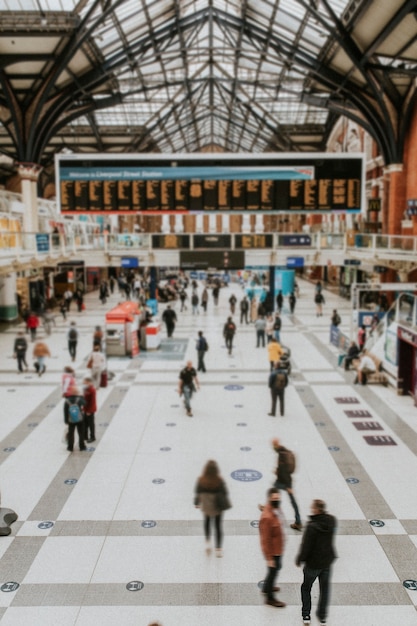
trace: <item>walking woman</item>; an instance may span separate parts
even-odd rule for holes
[[[211,544],[210,540],[211,530],[211,521],[214,520],[215,532],[215,552],[217,557],[223,557],[222,546],[223,535],[222,526],[222,513],[231,507],[225,482],[220,475],[217,463],[213,460],[209,460],[204,467],[202,475],[199,478],[195,490],[195,498],[194,503],[197,508],[201,508],[204,515],[204,529],[206,541],[206,553],[211,555]]]

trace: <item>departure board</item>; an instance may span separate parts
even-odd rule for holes
[[[364,155],[314,153],[253,155],[209,154],[198,153],[194,155],[163,154],[111,155],[56,155],[56,162],[59,205],[62,213],[113,213],[126,214],[134,212],[144,214],[178,213],[203,214],[211,211],[281,213],[306,213],[359,212],[364,202]]]
[[[245,253],[242,251],[228,251],[226,252],[210,250],[205,252],[199,251],[180,251],[180,266],[182,270],[191,269],[200,269],[205,270],[214,269],[241,269],[245,267]]]

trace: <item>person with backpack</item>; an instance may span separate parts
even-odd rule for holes
[[[314,296],[314,301],[316,305],[316,317],[322,316],[323,314],[322,307],[324,303],[325,305],[325,300],[323,295],[321,291],[316,291],[315,298]]]
[[[291,528],[300,531],[302,530],[302,526],[301,519],[297,503],[295,499],[292,487],[292,475],[295,470],[296,462],[294,453],[281,445],[279,439],[275,438],[272,441],[273,448],[278,455],[278,462],[276,472],[277,479],[274,484],[277,489],[286,491],[289,496],[295,515],[295,522],[290,525]]]
[[[270,391],[272,404],[269,416],[276,416],[276,409],[277,399],[279,399],[281,417],[284,417],[284,403],[285,389],[288,384],[288,376],[286,370],[280,367],[278,360],[272,364],[273,366],[269,377],[268,384]],[[273,342],[277,343],[275,338]],[[281,349],[278,343],[277,345]]]
[[[233,340],[236,330],[236,326],[233,321],[232,317],[228,317],[223,329],[223,335],[225,339],[226,346],[228,350],[228,354],[230,355],[232,354]]]
[[[179,297],[181,304],[180,312],[182,312],[187,309],[185,302],[187,298],[187,294],[184,288],[183,287],[179,293]]]
[[[337,327],[340,325],[341,321],[340,315],[338,313],[336,309],[334,309],[331,318],[331,324],[336,327]]]
[[[70,325],[67,335],[68,346],[68,350],[71,357],[72,361],[75,361],[76,357],[76,352],[78,340],[78,331],[76,327],[76,324],[73,320]]]
[[[201,371],[205,373],[206,369],[204,361],[204,357],[209,348],[208,343],[206,339],[203,335],[203,331],[198,331],[198,338],[196,344],[197,353],[198,357],[198,362],[197,371]]]
[[[85,432],[84,415],[85,399],[77,387],[74,385],[68,389],[68,395],[65,400],[64,407],[64,422],[68,425],[67,446],[67,450],[71,452],[73,451],[74,443],[74,432],[76,428],[78,433],[80,451],[86,450],[84,439]]]

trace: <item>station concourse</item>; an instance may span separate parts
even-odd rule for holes
[[[286,494],[281,494],[286,521],[286,546],[279,581],[284,609],[266,607],[258,585],[266,573],[258,536],[259,503],[265,502],[266,490],[272,485],[276,456],[270,445],[274,436],[296,453],[295,491],[304,524],[313,498],[322,498],[338,520],[336,543],[338,558],[334,565],[328,624],[369,626],[416,625],[417,501],[413,478],[417,465],[417,425],[412,400],[382,386],[352,386],[354,374],[337,366],[338,351],[328,342],[331,311],[337,308],[347,331],[351,304],[327,290],[323,317],[315,317],[313,284],[300,279],[300,294],[293,317],[284,303],[281,338],[291,350],[292,369],[284,417],[270,417],[267,350],[256,346],[254,324],[239,325],[232,357],[227,354],[222,336],[231,291],[241,300],[243,290],[236,282],[221,290],[218,308],[209,300],[207,314],[180,313],[173,339],[164,338],[161,351],[140,353],[138,358],[111,357],[108,369],[116,375],[106,389],[100,389],[96,441],[84,452],[67,453],[64,437],[61,373],[68,360],[66,333],[69,321],[75,320],[81,335],[75,367],[78,382],[83,380],[94,327],[104,321],[104,310],[117,304],[120,295],[115,293],[103,308],[95,291],[86,297],[86,311],[71,312],[66,323],[60,318],[47,341],[52,355],[41,379],[32,371],[18,375],[11,352],[17,326],[1,332],[0,395],[2,410],[0,455],[2,504],[19,514],[10,536],[0,538],[0,613],[2,626],[147,625],[156,620],[164,626],[296,625],[301,623],[300,595],[301,571],[293,564],[302,534],[290,528],[293,512]],[[201,512],[193,507],[193,488],[206,460],[216,459],[229,489],[233,508],[225,513],[224,558],[206,556]],[[178,372],[188,358],[196,364],[195,342],[198,330],[203,330],[210,347],[206,357],[207,374],[199,374],[201,389],[193,398],[193,418],[187,417],[177,392]],[[393,445],[368,445],[368,440]]]

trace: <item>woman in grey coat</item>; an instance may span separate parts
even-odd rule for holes
[[[206,550],[207,554],[211,553],[210,531],[211,521],[213,518],[215,529],[215,551],[217,557],[222,557],[222,541],[223,537],[222,524],[222,512],[231,507],[228,497],[227,487],[223,479],[220,475],[217,463],[213,460],[209,460],[204,467],[202,475],[198,479],[195,490],[195,499],[194,503],[197,508],[201,508],[204,515],[204,529],[206,541]]]

